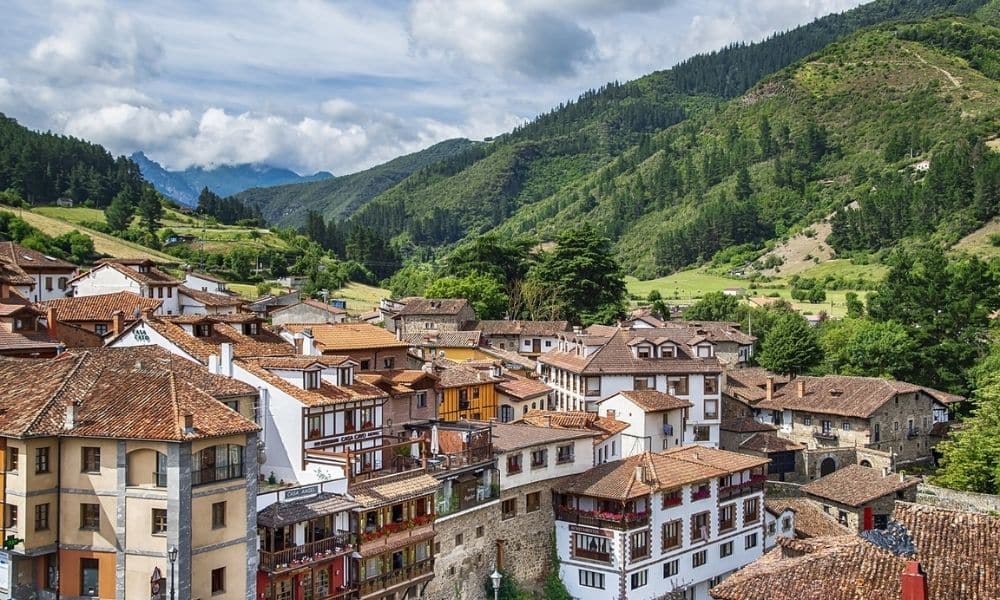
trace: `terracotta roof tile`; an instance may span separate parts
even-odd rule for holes
[[[85,321],[111,321],[114,313],[120,311],[124,314],[125,320],[132,320],[138,318],[144,310],[156,310],[162,304],[162,300],[144,297],[129,291],[122,291],[113,293],[55,299],[41,302],[35,305],[43,311],[55,307],[57,320],[66,322]]]
[[[509,374],[505,375],[506,379],[497,383],[497,390],[500,392],[518,399],[526,399],[546,395],[552,390],[549,386],[537,380]]]
[[[202,363],[207,364],[209,355],[219,354],[221,343],[232,343],[235,357],[291,356],[295,354],[295,348],[263,324],[260,329],[260,333],[256,335],[244,335],[229,324],[213,321],[211,335],[204,337],[197,337],[187,332],[179,325],[164,319],[154,318],[142,321]]]
[[[35,269],[44,269],[75,270],[77,266],[71,263],[42,253],[11,241],[0,242],[0,260],[10,263],[22,268]]]
[[[846,526],[839,523],[835,517],[825,512],[816,501],[806,498],[790,498],[765,499],[765,506],[774,511],[780,512],[785,507],[792,509],[795,513],[795,532],[797,537],[805,539],[817,537],[850,535],[854,532]]]
[[[302,305],[308,306],[320,310],[336,315],[346,314],[348,312],[343,309],[330,305],[318,300],[310,299],[305,299],[298,303],[282,307],[272,312],[272,315],[276,315],[282,312],[293,308]]]
[[[771,432],[756,433],[739,445],[740,449],[764,453],[795,451],[805,450],[806,446],[802,444],[783,438]]]
[[[365,323],[338,323],[334,324],[285,324],[281,328],[297,334],[306,329],[310,329],[317,345],[324,351],[347,354],[352,350],[359,350],[381,348],[407,348],[411,345],[406,342],[398,340],[394,334],[381,327]]]
[[[630,400],[646,412],[656,412],[685,409],[693,406],[691,402],[676,397],[667,393],[654,390],[622,390],[619,394]]]
[[[251,358],[237,361],[240,366],[269,384],[283,391],[306,406],[322,406],[358,400],[367,400],[388,399],[386,392],[362,379],[356,378],[353,385],[335,385],[321,379],[319,389],[307,390],[297,386],[274,374],[267,368],[263,367],[260,363],[266,364],[274,359],[255,360]]]
[[[328,493],[322,493],[316,496],[306,499],[287,502],[275,502],[257,513],[257,526],[274,528],[281,527],[340,512],[350,510],[359,506],[356,502],[338,494]]]
[[[23,333],[0,331],[0,353],[8,352],[13,353],[18,353],[30,351],[47,352],[54,352],[59,345],[57,341],[50,340],[45,332]]]
[[[884,404],[900,393],[924,392],[932,395],[930,389],[904,382],[877,378],[830,375],[822,377],[800,376],[775,392],[771,400],[763,400],[756,404],[755,408],[796,410],[815,413],[868,418]],[[799,385],[805,385],[805,392],[802,398],[797,397]]]
[[[514,451],[540,445],[591,437],[597,435],[594,431],[583,429],[550,428],[545,426],[536,426],[524,423],[493,423],[492,428],[493,449],[501,453]]]
[[[484,335],[491,336],[507,335],[544,336],[553,336],[570,330],[568,321],[542,321],[520,320],[481,320],[471,324],[468,328],[481,331]]]
[[[399,502],[435,493],[440,484],[439,480],[423,472],[404,473],[366,481],[350,488],[349,493],[362,508],[371,508]]]
[[[411,346],[426,347],[469,347],[474,348],[479,346],[482,340],[482,332],[477,330],[473,331],[435,331],[420,333],[403,334],[403,340]]]
[[[225,307],[240,306],[246,302],[239,297],[230,295],[197,290],[183,285],[178,286],[178,293],[189,297],[207,306],[216,307]]]
[[[465,362],[461,363],[445,359],[434,360],[435,374],[439,379],[439,387],[448,388],[499,382],[499,379],[492,376],[488,369],[477,368],[472,364]]]
[[[634,330],[617,329],[614,334],[602,347],[586,357],[581,356],[574,352],[553,351],[540,355],[538,361],[582,374],[632,374],[655,373],[722,373],[722,366],[716,358],[695,358],[684,356],[673,358],[636,358],[628,344],[639,331],[644,335],[657,330]]]
[[[908,477],[893,473],[883,476],[881,472],[875,469],[858,465],[850,465],[805,485],[800,489],[804,493],[854,507],[859,507],[871,501],[917,485],[920,479],[913,477]]]
[[[606,417],[601,417],[596,413],[581,411],[552,411],[535,409],[530,411],[514,423],[524,423],[540,427],[567,429],[586,429],[599,433],[594,442],[596,444],[604,441],[609,437],[628,428],[629,423]]]
[[[751,417],[739,417],[721,420],[720,430],[741,433],[764,432],[778,431],[778,427],[766,423],[762,423]]]
[[[397,314],[399,316],[433,316],[456,315],[467,307],[471,307],[466,299],[440,299],[414,298],[408,300],[403,307]]]

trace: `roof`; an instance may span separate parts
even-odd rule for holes
[[[307,329],[311,330],[315,342],[322,350],[337,353],[348,353],[352,350],[358,350],[378,348],[407,348],[411,346],[406,342],[398,340],[394,334],[381,327],[365,323],[345,323],[327,324],[285,324],[281,328],[297,334]]]
[[[528,370],[534,371],[537,365],[536,361],[521,355],[513,351],[504,349],[500,349],[491,345],[487,344],[479,347],[480,351],[503,361],[504,363],[518,365]]]
[[[676,397],[667,393],[654,390],[623,390],[618,394],[628,399],[641,408],[644,412],[657,412],[673,410],[680,410],[693,406],[691,402]]]
[[[919,482],[919,478],[892,473],[885,475],[875,469],[854,464],[840,469],[828,475],[804,485],[801,489],[802,493],[855,507],[859,507],[872,501],[905,489],[916,486]]]
[[[403,340],[411,346],[434,347],[470,347],[474,348],[479,346],[482,338],[482,332],[477,330],[461,331],[442,331],[432,330],[425,333],[411,333],[402,335]]]
[[[754,434],[740,444],[739,449],[746,450],[768,454],[767,453],[797,451],[803,450],[807,447],[802,444],[783,438],[771,432],[760,432]]]
[[[769,432],[778,430],[778,427],[771,424],[763,423],[758,421],[752,417],[737,417],[721,420],[720,430],[727,431],[739,433]]]
[[[507,335],[546,336],[556,335],[571,330],[568,321],[550,320],[535,321],[529,320],[480,320],[472,324],[469,329],[480,330],[484,335],[491,336]]]
[[[593,437],[596,432],[584,429],[571,429],[551,428],[544,426],[536,426],[525,423],[493,423],[492,428],[492,439],[493,447],[497,452],[504,453],[542,445]]]
[[[2,241],[0,245],[0,260],[17,266],[22,269],[42,269],[65,270],[74,270],[78,267],[71,263],[26,247],[11,241]]]
[[[752,405],[766,398],[766,386],[768,377],[773,378],[775,388],[790,381],[787,376],[772,373],[762,368],[757,367],[728,370],[726,374],[727,379],[725,392],[730,396],[747,402]]]
[[[218,283],[228,283],[227,281],[217,276],[201,271],[190,271],[185,275],[196,277],[204,280],[211,281]]]
[[[859,536],[840,536],[808,540],[779,540],[779,546],[760,559],[731,575],[710,591],[717,600],[812,600],[899,600],[901,596],[901,579],[907,560]],[[903,526],[912,538],[916,551],[912,559],[920,563],[926,575],[927,600],[993,600],[1000,597],[1000,517],[901,502],[897,502],[892,518]]]
[[[362,400],[368,400],[387,399],[387,393],[376,386],[356,377],[352,385],[335,385],[321,378],[320,387],[316,389],[308,390],[301,388],[274,374],[264,365],[273,364],[274,358],[263,359],[245,359],[237,361],[240,366],[260,379],[282,391],[306,406],[323,406]],[[282,369],[287,367],[279,366],[270,368]],[[312,359],[319,357],[306,357]]]
[[[223,307],[240,306],[246,302],[238,296],[210,292],[198,290],[182,285],[178,289],[178,293],[185,295],[207,306]]]
[[[143,284],[162,285],[180,285],[179,281],[156,267],[152,261],[144,260],[135,261],[116,259],[101,259],[95,266],[92,272],[102,268],[111,268],[134,280]],[[140,272],[136,267],[142,265],[148,269],[144,272]],[[77,276],[73,281],[81,279],[89,273],[84,273]]]
[[[87,321],[111,321],[115,312],[122,312],[126,321],[138,318],[144,310],[154,311],[161,306],[162,300],[144,297],[129,291],[122,291],[112,293],[54,299],[38,303],[36,306],[43,311],[55,307],[57,320],[66,322]]]
[[[838,522],[836,518],[823,510],[818,503],[807,498],[799,497],[795,498],[765,498],[765,505],[772,513],[779,514],[786,508],[793,510],[795,514],[795,533],[797,537],[804,539],[816,537],[844,535],[854,533],[850,528]]]
[[[404,473],[366,481],[351,488],[350,493],[362,508],[371,508],[399,502],[435,493],[440,484],[439,480],[423,472],[417,473]]]
[[[861,377],[834,375],[819,377],[801,376],[775,391],[771,400],[764,399],[756,404],[754,408],[788,410],[864,418],[868,418],[882,406],[898,394],[920,392],[930,393],[928,388],[904,382],[870,377]],[[798,387],[804,385],[804,394],[800,399],[798,393]]]
[[[257,426],[217,400],[225,396],[255,394],[253,386],[210,373],[203,367],[155,346],[134,348],[99,348],[68,352],[55,359],[22,359],[0,358],[0,434],[16,437],[54,435],[176,441],[222,436],[257,431]],[[76,406],[76,425],[70,429],[63,429],[69,405]],[[185,431],[183,426],[186,413],[193,416],[193,430]]]
[[[59,344],[48,337],[47,332],[8,332],[0,330],[0,353],[7,352],[19,353],[31,351],[55,351]]]
[[[276,315],[282,312],[301,306],[306,306],[320,310],[331,314],[338,315],[347,314],[345,310],[317,300],[311,299],[306,299],[294,304],[285,306],[274,311],[270,314]]]
[[[601,443],[611,436],[629,428],[628,423],[611,418],[600,416],[596,413],[583,411],[553,411],[533,409],[528,411],[523,417],[515,422],[542,427],[566,429],[586,429],[597,432],[599,434],[595,439],[595,444]]]
[[[403,307],[398,311],[397,316],[435,316],[456,315],[468,307],[471,311],[471,306],[467,299],[441,299],[413,298],[408,300]]]
[[[532,379],[525,377],[510,375],[505,375],[506,379],[497,383],[497,391],[512,397],[520,399],[526,399],[548,394],[552,390],[549,386],[536,379]]]
[[[445,359],[434,360],[435,372],[439,379],[439,387],[448,388],[500,382],[498,378],[493,377],[487,369],[477,368],[473,365],[468,363],[461,363]]]
[[[770,461],[766,459],[701,446],[687,445],[656,453],[648,452],[621,460],[599,465],[576,477],[560,487],[559,491],[563,493],[624,501],[659,491],[673,489],[686,485],[765,465]],[[638,467],[641,467],[642,479],[637,478]]]
[[[596,375],[600,374],[661,373],[722,373],[721,365],[715,357],[703,358],[684,356],[672,358],[636,358],[628,344],[635,339],[635,332],[651,332],[660,331],[650,329],[633,331],[624,329],[617,329],[604,345],[586,357],[576,353],[555,350],[543,354],[538,357],[539,362],[566,369],[579,374]]]
[[[257,525],[272,528],[282,527],[339,512],[357,508],[359,505],[342,495],[324,492],[310,498],[288,502],[275,502],[257,513]]]
[[[258,358],[254,362],[263,368],[272,369],[304,370],[314,367],[337,367],[353,361],[351,358],[346,356],[327,355],[311,356],[305,356],[298,355],[294,356],[285,356]]]
[[[364,372],[357,373],[355,377],[365,382],[373,385],[393,395],[406,395],[415,392],[415,384],[426,379],[431,387],[438,379],[436,375],[420,370],[407,369],[401,370],[394,369]]]
[[[258,335],[246,335],[230,325],[208,316],[212,324],[210,336],[204,337],[196,337],[186,331],[179,325],[168,320],[152,318],[141,321],[165,337],[187,353],[206,365],[209,357],[220,352],[220,345],[224,343],[233,343],[234,357],[289,356],[296,354],[294,347],[272,331],[265,325],[261,325]]]

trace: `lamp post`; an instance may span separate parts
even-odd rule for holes
[[[175,586],[174,567],[178,554],[178,549],[174,546],[169,547],[167,552],[170,565],[170,600],[175,600]]]
[[[494,600],[498,600],[499,591],[502,577],[501,573],[495,567],[493,573],[489,576],[492,582],[494,594]]]

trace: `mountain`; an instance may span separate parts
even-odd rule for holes
[[[348,225],[372,228],[402,243],[437,249],[494,229],[506,234],[530,233],[546,239],[570,224],[586,221],[600,226],[615,242],[628,271],[639,276],[659,275],[710,258],[723,247],[744,245],[747,255],[764,243],[828,214],[884,175],[905,167],[902,160],[885,160],[891,136],[917,131],[921,138],[909,154],[915,156],[970,136],[994,135],[998,96],[991,71],[996,47],[991,26],[958,16],[931,21],[935,39],[923,39],[903,23],[944,14],[971,16],[986,0],[881,0],[838,15],[832,15],[760,43],[736,45],[624,84],[616,82],[592,91],[483,146],[421,170],[371,200],[352,215]],[[955,88],[944,71],[962,79],[964,88]],[[765,152],[760,147],[762,128],[770,138]],[[962,35],[954,38],[947,31],[953,21]],[[777,69],[778,73],[758,84],[757,79]]]
[[[447,160],[483,145],[466,139],[453,139],[441,142],[423,150],[396,158],[388,162],[354,174],[308,183],[298,183],[265,188],[248,189],[237,196],[247,204],[259,208],[267,223],[299,226],[303,224],[307,213],[312,210],[322,213],[326,218],[340,219],[348,216],[371,199],[412,174],[432,164]]]
[[[131,154],[131,160],[138,164],[144,178],[151,182],[157,190],[183,204],[190,206],[197,205],[198,196],[201,190],[206,187],[222,197],[230,196],[251,188],[320,181],[334,178],[329,172],[320,172],[307,176],[301,176],[291,170],[256,164],[225,165],[207,169],[200,167],[190,167],[182,171],[171,171],[164,168],[141,152]]]

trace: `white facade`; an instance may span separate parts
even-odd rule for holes
[[[764,511],[765,523],[765,553],[775,547],[778,537],[795,538],[795,512],[790,508],[786,508],[779,514],[772,513],[769,509]]]
[[[188,272],[185,277],[184,285],[193,289],[207,292],[218,293],[228,293],[227,282],[220,281],[197,274],[198,273]]]
[[[689,599],[709,600],[708,590],[729,574],[762,556],[764,549],[763,491],[759,491],[720,500],[717,480],[708,481],[710,493],[706,498],[692,499],[697,486],[689,485],[682,487],[680,504],[664,507],[663,492],[652,494],[648,519],[626,530],[573,523],[559,519],[556,523],[556,541],[560,562],[560,577],[573,597],[582,600],[605,600],[618,598],[632,600],[655,600],[665,593],[679,588],[686,590]],[[720,513],[724,507],[733,511],[732,526],[720,532]],[[695,515],[707,515],[707,526],[700,540],[694,530]],[[680,544],[666,543],[664,535],[668,530],[668,526],[678,528]],[[744,513],[747,506],[756,506],[755,518]],[[648,550],[642,552],[637,540],[644,540]],[[749,470],[740,475],[749,480]]]
[[[35,281],[35,286],[16,286],[18,290],[24,297],[36,302],[41,302],[54,299],[64,298],[71,294],[71,289],[68,282],[75,275],[75,269],[60,272],[56,271],[43,273],[28,273]]]
[[[594,463],[593,453],[594,449],[593,438],[589,436],[561,441],[543,443],[520,449],[498,453],[498,465],[501,489],[511,489],[531,483],[582,473],[592,468]],[[532,454],[545,451],[545,465],[532,465]],[[572,447],[572,459],[559,460],[560,448]],[[513,466],[514,461],[510,457],[520,455],[520,472]],[[519,425],[516,427],[531,427],[526,425]]]
[[[157,310],[156,315],[176,315],[181,314],[180,301],[177,283],[148,285],[109,265],[105,264],[97,266],[89,272],[72,281],[70,285],[73,290],[73,296],[87,296],[128,291],[144,297],[155,298],[163,302]]]
[[[685,428],[684,409],[679,409],[656,411],[646,411],[625,395],[618,393],[598,403],[600,413],[626,423],[630,425],[621,435],[623,445],[621,458],[637,455],[647,451],[657,452],[679,446],[683,443]]]
[[[212,315],[235,314],[239,306],[233,305],[227,305],[223,306],[217,305],[209,305],[185,293],[181,290],[177,290],[179,297],[179,304],[180,314],[187,315]]]

